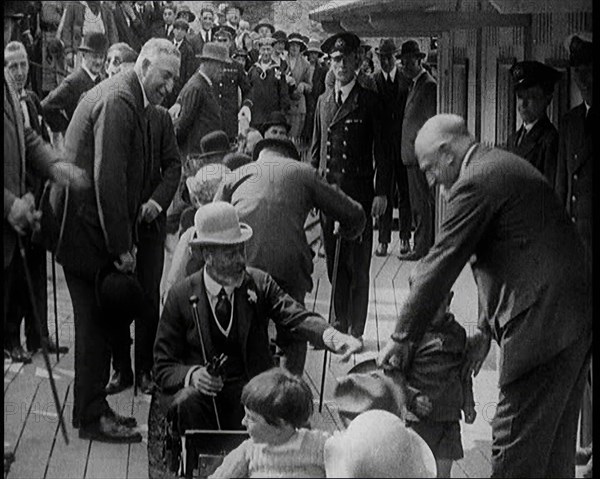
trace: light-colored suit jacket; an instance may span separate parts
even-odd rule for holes
[[[442,300],[448,293],[469,258],[477,286],[479,301],[479,325],[487,323],[501,350],[499,384],[504,386],[553,357],[591,329],[591,286],[588,281],[582,243],[563,206],[542,174],[524,159],[502,150],[478,146],[465,170],[449,192],[447,213],[434,245],[413,271],[411,278],[411,291],[399,315],[396,332],[418,341]]]

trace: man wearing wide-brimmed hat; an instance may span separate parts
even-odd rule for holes
[[[65,132],[82,94],[88,91],[102,80],[101,71],[105,60],[108,47],[108,38],[102,33],[92,33],[84,36],[82,44],[78,49],[83,57],[81,65],[65,78],[62,83],[42,100],[42,109],[52,131],[59,132]]]
[[[382,121],[382,133],[385,140],[383,144],[387,155],[391,157],[393,180],[391,184],[391,189],[388,193],[388,204],[385,212],[378,220],[378,234],[379,244],[375,252],[376,256],[386,256],[388,246],[391,241],[392,220],[395,196],[398,200],[399,220],[400,254],[405,254],[410,251],[411,223],[410,201],[406,168],[401,159],[401,149],[402,125],[408,89],[409,79],[402,74],[396,66],[394,55],[398,50],[392,38],[381,40],[379,47],[374,50],[379,58],[381,70],[374,74],[374,79],[384,112],[384,117]]]
[[[291,33],[288,38],[288,57],[287,62],[289,67],[286,75],[286,79],[290,92],[290,108],[287,115],[291,125],[290,138],[299,138],[304,125],[306,114],[306,95],[310,93],[312,89],[312,85],[310,77],[310,64],[302,54],[307,48],[308,38],[299,33]]]
[[[172,287],[165,303],[154,347],[156,379],[164,395],[161,401],[167,407],[167,417],[172,423],[176,433],[183,434],[186,429],[217,429],[217,421],[212,400],[216,402],[221,428],[240,431],[244,412],[240,399],[242,388],[253,377],[274,365],[269,347],[268,327],[270,319],[282,328],[288,328],[312,343],[348,357],[359,347],[356,340],[331,328],[320,315],[308,311],[280,288],[269,274],[254,268],[247,267],[245,244],[254,235],[251,227],[239,221],[235,208],[229,203],[218,201],[200,207],[195,216],[195,234],[189,243],[194,255],[202,257],[205,267]],[[210,374],[203,358],[203,349],[208,361],[222,354],[228,356],[221,373]],[[195,318],[192,308],[198,313]]]
[[[312,87],[310,92],[305,95],[306,101],[306,115],[303,130],[301,136],[305,141],[311,141],[313,132],[315,109],[318,97],[325,91],[325,77],[327,73],[327,69],[321,64],[320,59],[324,54],[320,47],[321,42],[317,40],[308,40],[307,48],[302,54],[308,59],[309,65],[309,76]]]
[[[419,44],[414,40],[408,40],[402,44],[400,54],[401,70],[403,74],[409,78],[409,91],[404,112],[402,127],[401,158],[406,167],[409,187],[410,205],[415,226],[413,241],[413,250],[399,256],[404,260],[418,260],[428,252],[434,241],[435,206],[434,191],[430,188],[424,173],[420,170],[415,152],[414,144],[417,133],[426,121],[437,113],[437,84],[435,80],[425,69],[421,63],[427,54],[420,50]]]
[[[222,129],[222,122],[221,111],[216,92],[216,83],[223,65],[231,62],[226,47],[217,43],[206,43],[203,48],[203,53],[198,58],[200,65],[198,69],[184,86],[171,110],[178,106],[180,107],[179,115],[174,120],[175,130],[182,155],[187,155],[193,153],[200,153],[200,140],[208,133],[217,129]]]
[[[508,150],[526,159],[547,177],[548,181],[553,185],[555,181],[556,166],[558,150],[558,131],[548,117],[546,111],[552,100],[555,84],[560,78],[560,72],[545,64],[537,61],[523,61],[515,63],[510,71],[517,101],[517,110],[522,121],[521,127],[509,136],[507,144]]]

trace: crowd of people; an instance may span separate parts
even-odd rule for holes
[[[390,255],[394,207],[398,208],[399,259],[417,262],[393,335],[377,357],[380,369],[403,372],[402,394],[412,415],[391,434],[433,455],[438,477],[450,477],[452,462],[463,457],[459,420],[474,421],[471,379],[479,370],[493,339],[500,345],[500,400],[493,424],[492,473],[494,477],[572,476],[581,397],[590,395],[592,219],[592,39],[581,33],[565,40],[574,79],[583,100],[556,129],[546,114],[560,73],[535,60],[518,62],[510,69],[522,126],[509,138],[507,151],[480,145],[458,115],[437,114],[437,81],[417,40],[382,39],[374,50],[349,31],[320,40],[297,32],[284,32],[264,18],[253,26],[243,18],[248,2],[200,8],[197,33],[190,26],[197,14],[178,2],[8,2],[5,12],[4,348],[11,360],[28,363],[43,342],[50,352],[68,352],[48,337],[46,252],[51,252],[62,266],[73,306],[75,334],[75,378],[72,422],[80,438],[121,443],[142,441],[135,419],[112,410],[106,398],[137,384],[143,393],[155,394],[176,439],[188,429],[248,429],[251,439],[229,455],[214,477],[243,477],[250,473],[280,473],[291,464],[318,476],[350,470],[326,460],[353,436],[331,438],[307,428],[313,402],[302,379],[308,344],[348,357],[363,350],[370,290],[371,257]],[[313,255],[303,227],[314,209],[319,212],[328,276],[334,282],[332,323],[305,308],[305,297],[312,289]],[[478,286],[481,314],[475,334],[468,335],[447,310],[454,281],[469,260]],[[447,191],[447,212],[435,237],[435,185]],[[416,474],[431,473],[426,454],[416,454],[404,464]],[[31,273],[36,308],[31,306],[23,271]],[[273,342],[281,352],[281,369],[273,370]],[[347,429],[363,431],[365,421],[359,413]],[[357,478],[382,470],[361,463]],[[286,451],[280,458],[258,445],[266,443]],[[591,416],[591,401],[584,401],[584,416]],[[25,320],[25,349],[19,332]],[[397,403],[388,409],[404,416]],[[403,473],[391,466],[383,474]]]

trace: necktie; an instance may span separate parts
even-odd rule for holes
[[[516,146],[520,146],[521,143],[523,139],[526,134],[526,130],[524,126],[522,126],[519,133],[517,141]]]
[[[337,95],[336,104],[337,102],[338,107],[342,107],[341,106],[343,102],[342,98],[342,94],[341,90],[338,90]]]
[[[388,74],[387,77],[387,83],[389,88],[391,89],[393,86],[394,82],[393,82],[390,74]]]
[[[224,330],[227,330],[231,317],[231,304],[224,288],[222,288],[218,295],[218,299],[215,308],[215,312],[216,318],[218,322]]]

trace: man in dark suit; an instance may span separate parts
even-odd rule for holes
[[[304,306],[305,295],[312,290],[312,256],[303,227],[309,212],[314,207],[340,222],[342,235],[349,240],[357,238],[364,229],[365,215],[361,205],[319,177],[310,165],[300,162],[300,155],[291,140],[265,139],[257,144],[254,151],[255,166],[245,174],[227,177],[215,195],[215,200],[227,201],[234,205],[240,218],[253,228],[253,237],[246,245],[248,265],[268,272],[283,290]],[[306,341],[301,341],[278,329],[278,343],[284,353],[283,364],[291,373],[302,375],[306,356]]]
[[[165,38],[172,41],[174,40],[175,16],[175,7],[171,5],[167,5],[163,7],[162,14],[162,22],[153,32],[153,37],[160,38]]]
[[[358,66],[357,50],[361,40],[353,33],[341,33],[329,37],[320,48],[332,56],[332,68],[335,78],[335,85],[323,93],[317,103],[312,148],[312,164],[330,183],[338,185],[347,194],[361,204],[366,214],[378,217],[385,211],[391,178],[391,159],[383,154],[381,131],[382,110],[376,93],[361,86],[356,77]],[[353,241],[341,240],[336,290],[334,301],[336,318],[340,331],[350,331],[353,336],[362,340],[366,319],[369,293],[369,273],[372,251],[372,222],[368,220],[364,231],[359,239]],[[321,219],[329,278],[332,278],[336,243],[334,232],[334,219],[322,214]]]
[[[64,218],[56,255],[63,267],[74,311],[76,351],[73,426],[79,428],[80,438],[111,442],[140,442],[142,436],[133,429],[136,420],[117,415],[107,403],[105,388],[109,377],[108,332],[103,324],[102,312],[97,302],[96,281],[101,270],[111,266],[126,274],[134,273],[136,264],[135,254],[144,189],[151,175],[152,142],[147,106],[161,103],[172,87],[179,70],[179,52],[169,40],[152,39],[144,45],[133,70],[122,72],[94,87],[88,94],[94,101],[81,100],[65,137],[65,148],[70,158],[94,179],[95,187],[81,195],[68,190],[66,195],[55,195],[58,217]]]
[[[193,35],[188,35],[188,39],[193,48],[196,55],[201,55],[204,44],[214,41],[213,37],[214,19],[214,12],[210,6],[204,6],[200,12],[200,23],[201,27],[197,34]]]
[[[11,345],[5,349],[10,351],[13,361],[31,362],[30,354],[38,350],[41,346],[41,336],[45,337],[47,341],[48,352],[57,352],[56,343],[49,338],[48,325],[47,293],[46,250],[39,242],[28,236],[24,240],[27,250],[28,268],[35,288],[36,304],[40,322],[41,332],[34,318],[24,277],[18,278],[22,283],[15,287],[15,294],[9,298],[8,313],[9,322],[5,326],[5,344]],[[49,133],[46,125],[41,115],[41,106],[37,95],[32,91],[25,89],[29,68],[29,62],[27,53],[23,44],[19,42],[10,42],[5,49],[5,71],[19,99],[24,121],[25,127],[33,129],[45,142],[50,143]],[[33,195],[36,207],[39,203],[44,185],[44,179],[30,173],[27,176],[27,188]],[[25,320],[25,331],[27,351],[23,350],[20,339],[20,326],[23,316]],[[61,346],[60,353],[68,353],[68,347]]]
[[[105,35],[98,33],[92,33],[84,37],[83,44],[79,47],[79,51],[83,52],[83,58],[81,66],[67,76],[57,88],[49,93],[47,97],[42,100],[42,107],[44,115],[52,131],[59,132],[65,132],[70,122],[76,107],[83,94],[102,80],[101,72],[106,56],[108,41]]]
[[[192,47],[186,37],[189,27],[188,23],[185,20],[179,19],[173,23],[173,42],[180,52],[181,56],[181,65],[178,79],[172,92],[163,103],[166,108],[170,108],[175,102],[179,93],[198,67],[197,61]]]
[[[309,74],[312,86],[311,91],[306,94],[306,117],[302,134],[302,138],[310,143],[312,137],[316,104],[319,97],[325,90],[325,77],[328,71],[321,65],[319,60],[324,54],[320,48],[320,43],[315,40],[310,40],[307,48],[303,53],[308,59],[310,66]]]
[[[526,159],[546,177],[551,185],[555,184],[556,167],[558,148],[558,132],[547,116],[546,111],[552,99],[554,86],[560,77],[560,73],[553,68],[537,61],[523,61],[515,64],[511,69],[512,78],[517,100],[517,109],[522,120],[522,126],[508,138],[508,150],[517,155]]]
[[[394,203],[393,198],[397,194],[398,199],[400,250],[400,254],[407,254],[410,250],[411,225],[412,221],[406,167],[402,161],[401,154],[401,141],[404,110],[408,93],[408,79],[397,69],[394,54],[398,51],[393,39],[383,39],[375,51],[380,60],[381,70],[374,75],[374,79],[384,112],[384,117],[382,121],[385,155],[391,157],[393,181],[391,183],[392,187],[388,195],[388,201],[386,211],[379,219],[379,245],[375,254],[379,256],[386,256],[389,242],[390,244]]]
[[[139,22],[131,5],[128,2],[116,1],[111,5],[119,42],[126,42],[131,48],[137,52],[141,49],[142,43],[135,31],[135,21]]]
[[[186,429],[217,429],[217,421],[212,402],[214,398],[222,428],[236,430],[243,429],[241,422],[245,411],[240,401],[242,388],[251,378],[275,365],[269,349],[268,326],[269,318],[283,328],[292,330],[314,344],[344,355],[345,360],[361,346],[357,340],[335,330],[319,315],[308,311],[280,288],[268,273],[246,266],[244,243],[252,237],[252,230],[247,224],[240,223],[235,209],[231,204],[219,201],[199,207],[195,217],[196,235],[190,243],[194,255],[201,256],[206,264],[202,269],[173,286],[168,295],[161,317],[154,347],[156,381],[164,394],[161,400],[176,433],[182,435]],[[206,361],[225,353],[227,357],[222,373],[209,373]],[[192,306],[197,312],[197,318],[193,315]]]
[[[402,127],[401,158],[406,168],[408,180],[410,203],[415,228],[413,242],[413,251],[400,258],[408,260],[417,260],[424,256],[433,244],[434,240],[435,205],[434,192],[429,186],[424,174],[419,168],[414,148],[414,144],[417,133],[423,124],[437,112],[437,83],[421,64],[426,54],[420,51],[418,43],[413,40],[408,40],[401,46],[400,57],[403,73],[410,79],[408,96],[406,102]]]
[[[222,121],[220,108],[215,91],[215,83],[219,81],[219,76],[223,65],[231,62],[226,47],[215,43],[205,44],[203,55],[199,57],[201,63],[198,69],[184,86],[180,93],[176,103],[170,110],[173,114],[175,130],[179,147],[184,158],[190,153],[201,153],[200,146],[200,141],[206,134],[216,130],[221,130]]]
[[[478,329],[468,340],[466,374],[477,373],[489,351],[492,336],[500,346],[499,400],[492,424],[492,477],[575,477],[574,461],[578,414],[591,348],[591,285],[581,240],[554,192],[542,174],[522,158],[502,150],[488,148],[476,142],[460,116],[444,114],[433,117],[420,130],[415,143],[419,165],[430,182],[441,184],[448,194],[448,209],[436,242],[412,273],[410,293],[401,310],[391,339],[380,353],[378,362],[385,367],[405,367],[410,344],[417,343],[469,258],[478,289],[479,311]]]
[[[564,43],[569,51],[569,60],[574,81],[581,94],[582,102],[567,113],[561,121],[558,159],[555,188],[560,200],[578,231],[585,247],[587,262],[593,265],[593,211],[592,207],[593,193],[593,129],[595,110],[592,105],[593,95],[593,45],[591,36],[583,32],[569,36]],[[582,409],[581,443],[583,447],[591,446],[592,436],[592,375],[590,374],[587,381]]]

